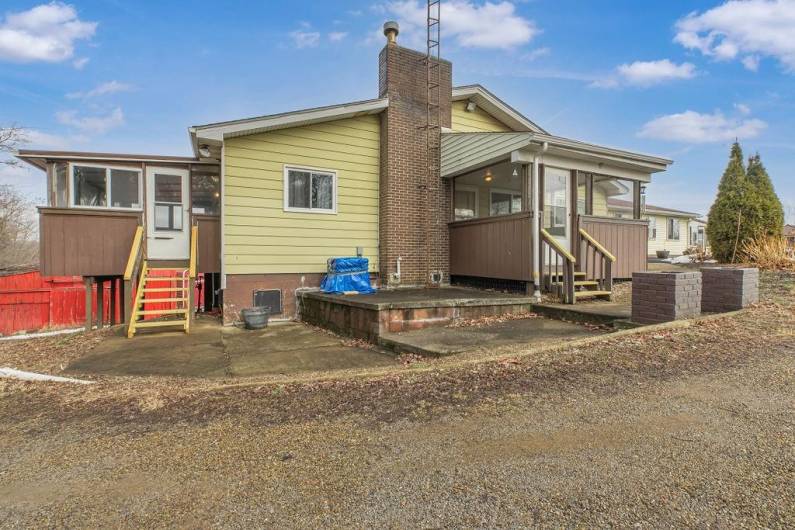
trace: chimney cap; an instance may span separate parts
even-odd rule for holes
[[[398,22],[394,21],[386,21],[383,26],[383,32],[389,42],[395,42],[397,37],[399,33],[399,26]]]

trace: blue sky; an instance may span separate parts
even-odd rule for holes
[[[656,177],[649,191],[649,203],[705,213],[710,205],[733,138],[738,136],[747,155],[759,150],[791,219],[795,223],[795,126],[795,0],[765,0],[673,2],[535,0],[523,1],[451,0],[444,5],[442,54],[454,64],[454,84],[480,83],[554,134],[671,157],[676,162],[668,172]],[[191,154],[186,129],[192,125],[375,97],[377,90],[377,54],[384,41],[379,28],[386,19],[400,20],[402,45],[421,46],[423,5],[413,1],[192,2],[188,3],[109,0],[77,0],[65,3],[5,0],[0,8],[0,127],[15,123],[30,129],[31,147],[180,155]],[[44,176],[28,168],[1,168],[0,183],[13,182],[32,198],[44,196]]]

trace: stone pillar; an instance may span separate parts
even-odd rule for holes
[[[632,295],[632,321],[641,324],[652,324],[695,317],[700,314],[702,281],[701,272],[633,272]]]
[[[759,301],[758,283],[759,279],[759,270],[755,268],[709,267],[703,267],[701,271],[703,280],[702,289],[701,310],[705,312],[723,312],[739,310]]]
[[[442,282],[449,282],[449,236],[447,224],[451,207],[452,186],[449,181],[441,179],[439,173],[440,159],[429,163],[425,129],[428,97],[425,53],[401,47],[392,40],[384,47],[379,56],[379,97],[389,97],[389,107],[381,116],[381,128],[379,246],[380,280],[383,285],[423,286],[429,283],[428,272],[440,272]],[[442,127],[451,127],[452,67],[449,61],[441,61],[440,109]],[[396,277],[398,257],[401,262],[400,278]],[[440,134],[440,129],[432,129],[432,134]]]

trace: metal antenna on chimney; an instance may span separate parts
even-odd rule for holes
[[[425,236],[425,249],[426,281],[436,284],[440,282],[442,278],[432,278],[433,271],[431,265],[432,246],[433,236],[439,229],[439,220],[441,204],[438,200],[439,196],[441,153],[441,88],[440,29],[441,0],[427,0],[427,52],[425,58],[427,81],[426,143],[427,147],[427,178],[425,189],[425,215],[426,219]]]

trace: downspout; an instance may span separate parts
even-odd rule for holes
[[[220,240],[221,265],[220,276],[221,284],[219,289],[224,290],[227,288],[227,282],[225,262],[225,206],[224,207],[225,199],[225,143],[222,139],[221,151],[220,172],[220,218],[221,227]]]
[[[533,157],[532,202],[532,212],[533,212],[531,229],[535,248],[533,252],[533,268],[534,290],[533,296],[537,302],[541,300],[540,283],[541,260],[540,251],[541,246],[540,243],[541,238],[540,233],[540,221],[542,213],[539,210],[540,178],[539,161],[542,156],[548,149],[548,142],[543,142],[541,148],[540,152],[536,152]]]

